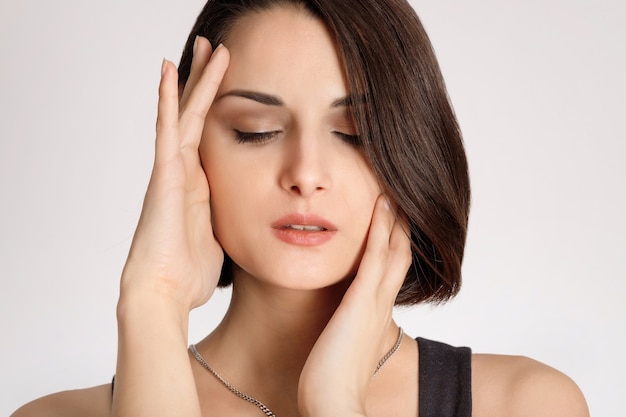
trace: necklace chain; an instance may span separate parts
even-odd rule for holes
[[[399,348],[401,344],[404,335],[403,330],[400,326],[399,328],[399,332],[398,337],[394,346],[382,357],[377,366],[374,372],[374,376],[377,374],[384,365],[396,352]]]
[[[212,368],[200,354],[197,350],[195,345],[191,344],[190,347],[191,352],[198,362],[214,376],[228,389],[234,394],[244,400],[249,402],[253,404],[259,408],[269,417],[276,417],[274,413],[266,406],[260,401],[242,392],[227,381]]]
[[[194,344],[192,344],[189,349],[196,360],[230,391],[240,398],[256,406],[268,417],[277,417],[265,404],[253,397],[244,393],[227,381],[210,366],[200,354]],[[399,330],[399,334],[395,344],[380,360],[374,372],[374,377],[389,359],[396,353],[400,346],[403,338],[403,330],[400,326]]]

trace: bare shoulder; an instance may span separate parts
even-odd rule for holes
[[[46,396],[33,401],[23,406],[14,412],[10,417],[65,417],[69,416],[84,417],[106,417],[110,416],[111,408],[111,384],[106,384],[98,386],[84,389],[65,391]]]
[[[473,416],[478,417],[505,416],[516,417],[528,416],[541,417],[589,417],[588,407],[582,393],[574,381],[561,372],[542,363],[526,357],[498,355],[475,354],[472,358],[472,368]]]

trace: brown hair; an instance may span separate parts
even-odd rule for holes
[[[467,163],[460,132],[431,43],[418,17],[406,0],[209,0],[200,14],[188,38],[179,66],[181,86],[185,84],[190,72],[194,39],[198,35],[206,37],[214,45],[224,42],[233,23],[244,16],[280,5],[293,5],[321,19],[334,35],[353,97],[364,97],[363,104],[353,105],[353,116],[364,150],[385,194],[400,213],[410,220],[413,260],[396,301],[396,305],[410,305],[425,301],[442,302],[457,294],[461,281],[461,266],[466,236],[470,198],[470,190]],[[227,256],[219,285],[226,286],[233,282],[229,260]]]

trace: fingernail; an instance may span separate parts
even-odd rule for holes
[[[385,196],[384,195],[383,201],[384,205],[387,210],[390,210],[391,208],[390,203],[387,197]]]
[[[197,54],[196,53],[197,45],[199,36],[197,35],[195,38],[193,46],[193,55]]]
[[[167,60],[164,58],[163,58],[161,70],[161,76],[163,77],[166,71],[167,67]]]

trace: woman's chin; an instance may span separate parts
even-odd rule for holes
[[[327,289],[345,292],[355,275],[355,268],[346,268],[344,273],[338,273],[337,269],[329,268],[321,268],[316,266],[306,267],[299,265],[296,267],[280,268],[280,270],[262,271],[245,270],[241,267],[235,266],[234,276],[236,281],[243,283],[250,280],[255,282],[255,285],[274,287],[278,289],[302,291],[311,291]]]

